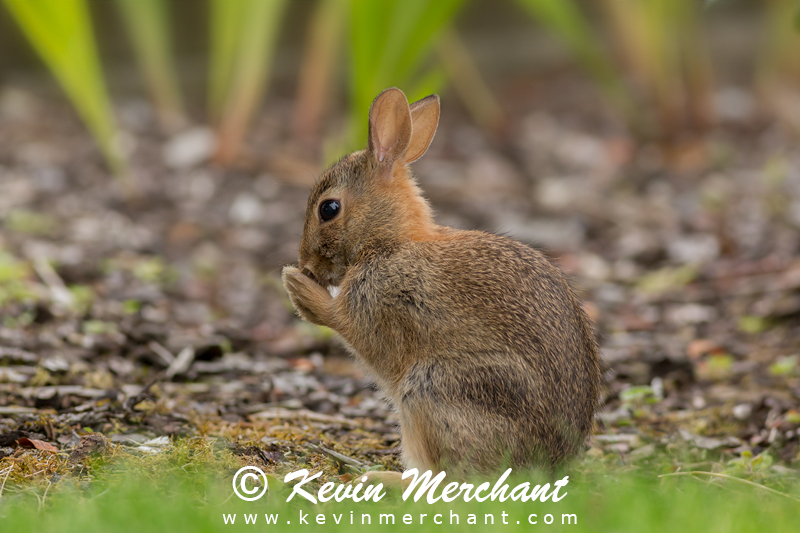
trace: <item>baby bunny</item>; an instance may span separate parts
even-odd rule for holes
[[[368,148],[346,156],[319,177],[308,200],[298,267],[286,266],[281,279],[300,318],[335,330],[376,381],[399,414],[403,463],[410,469],[489,474],[503,467],[555,469],[577,453],[591,428],[598,402],[600,375],[598,351],[587,316],[560,271],[535,250],[509,238],[478,231],[463,231],[437,225],[408,167],[428,150],[439,121],[439,99],[435,94],[409,105],[403,92],[393,87],[382,92],[370,107]]]

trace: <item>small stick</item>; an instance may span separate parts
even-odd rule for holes
[[[359,422],[342,417],[332,416],[314,412],[306,409],[292,410],[284,408],[273,408],[251,414],[251,418],[260,419],[287,419],[291,420],[300,419],[306,419],[312,422],[335,424],[358,427],[363,426]]]
[[[150,388],[157,382],[164,378],[164,372],[159,372],[154,376],[144,385],[139,393],[130,397],[123,402],[123,407],[128,410],[132,412],[134,406],[144,399],[147,395]]]
[[[195,351],[192,346],[188,346],[183,349],[169,366],[165,373],[165,378],[169,380],[178,375],[185,373],[190,367],[195,357]]]
[[[772,493],[800,502],[800,499],[793,496],[751,481],[724,474],[701,471],[690,471],[688,472],[678,472],[667,474],[659,475],[658,478],[676,476],[699,475],[705,475],[737,481],[751,485]]]
[[[61,278],[53,268],[47,259],[43,257],[37,257],[33,263],[34,270],[44,282],[51,291],[52,299],[58,304],[70,307],[73,302],[73,298],[72,294],[66,286]]]
[[[147,346],[152,351],[161,358],[164,363],[168,367],[174,362],[175,356],[162,345],[155,341],[150,341]]]
[[[362,470],[363,470],[369,466],[355,459],[320,445],[308,444],[306,445],[312,449],[320,451],[328,455],[339,462],[344,463]]]

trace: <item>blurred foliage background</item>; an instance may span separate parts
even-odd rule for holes
[[[800,130],[800,113],[797,94],[800,84],[800,6],[797,0],[509,0],[498,2],[471,0],[210,0],[203,2],[183,0],[1,0],[6,9],[0,11],[0,74],[35,65],[37,55],[74,105],[116,175],[125,178],[127,165],[112,111],[115,91],[109,89],[109,71],[136,60],[141,89],[146,90],[165,133],[173,133],[197,122],[211,126],[217,163],[233,165],[247,141],[248,128],[278,67],[284,84],[295,95],[292,123],[295,144],[309,150],[324,144],[325,152],[315,156],[324,160],[364,144],[366,111],[373,97],[386,86],[401,86],[412,100],[450,86],[478,125],[503,133],[504,105],[493,93],[491,80],[497,68],[477,61],[480,46],[474,37],[489,28],[518,36],[527,33],[540,39],[505,40],[508,55],[526,58],[532,71],[549,56],[559,56],[580,67],[634,140],[657,143],[668,156],[690,139],[700,143],[719,113],[719,78],[727,76],[709,43],[710,32],[723,20],[736,16],[749,24],[750,68],[735,80],[756,89],[768,114]],[[330,110],[343,107],[348,118],[345,130],[330,128]],[[518,49],[539,42],[543,51]],[[205,111],[196,103],[206,99]]]

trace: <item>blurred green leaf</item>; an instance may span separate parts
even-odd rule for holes
[[[140,301],[133,299],[127,299],[122,304],[122,309],[123,313],[129,315],[137,313],[141,309],[142,305]]]
[[[785,376],[793,374],[797,370],[800,363],[800,357],[796,354],[790,356],[784,357],[769,366],[769,371],[772,375],[779,376]]]
[[[350,51],[351,62],[350,81],[350,97],[351,113],[349,141],[353,147],[365,144],[367,127],[367,112],[373,99],[383,90],[391,86],[396,86],[405,90],[410,102],[414,101],[438,90],[434,83],[441,83],[443,77],[428,76],[423,82],[414,79],[422,63],[431,53],[437,35],[454,16],[464,0],[387,0],[383,1],[363,0],[351,0],[350,11],[351,36]]]
[[[798,2],[793,19],[794,25],[795,30],[800,33],[800,2]]]
[[[118,325],[112,322],[97,320],[87,320],[82,323],[82,330],[85,334],[94,335],[100,335],[118,332]]]
[[[679,267],[666,267],[646,274],[639,279],[637,283],[638,289],[647,294],[659,294],[684,287],[696,279],[698,272],[696,267],[689,265]]]
[[[89,311],[94,301],[95,295],[91,287],[84,285],[71,285],[69,288],[72,298],[71,307],[79,314],[84,314]]]
[[[0,308],[9,304],[35,300],[36,294],[28,282],[31,272],[28,264],[23,262],[6,252],[0,250]]]
[[[116,0],[131,38],[137,59],[144,73],[162,125],[170,129],[180,124],[183,120],[183,114],[179,86],[170,44],[170,32],[167,0]]]
[[[4,224],[8,230],[34,235],[46,235],[52,232],[57,226],[57,220],[51,215],[23,209],[14,209],[8,213],[5,219]]]
[[[773,464],[774,460],[770,455],[766,453],[762,453],[752,459],[751,463],[751,467],[755,470],[767,470]]]
[[[729,354],[713,354],[697,364],[695,368],[695,375],[698,380],[723,380],[732,377],[734,358]]]
[[[116,130],[93,35],[89,11],[85,0],[3,0],[7,8],[34,48],[50,69],[70,99],[98,143],[114,173],[120,176],[125,176],[125,162],[116,142]]]
[[[619,399],[625,404],[635,404],[637,405],[645,403],[657,403],[658,399],[654,390],[651,386],[632,386],[619,392]]]
[[[211,0],[210,5],[210,59],[208,88],[209,110],[212,120],[217,120],[221,113],[234,71],[234,65],[243,17],[242,12],[248,7],[246,1],[238,0],[227,2],[223,0]]]
[[[600,83],[604,90],[616,97],[620,96],[622,88],[612,65],[604,53],[602,44],[595,36],[593,30],[576,3],[571,0],[517,0],[530,14],[546,28],[552,31],[562,38],[588,70],[593,74]]]
[[[131,270],[132,274],[138,279],[143,282],[157,284],[168,285],[174,282],[177,278],[177,274],[174,269],[167,265],[161,257],[156,256],[148,258],[142,258],[133,264]]]
[[[211,48],[209,76],[209,109],[212,120],[218,123],[219,133],[217,159],[222,162],[229,162],[234,158],[243,139],[249,122],[254,113],[266,81],[285,5],[285,0],[212,0],[210,4],[211,12]]]
[[[516,0],[526,11],[544,27],[562,39],[584,67],[592,76],[611,104],[631,122],[637,120],[619,73],[605,52],[603,44],[596,36],[590,24],[574,0]]]
[[[748,315],[746,315],[739,318],[739,327],[740,331],[750,334],[757,334],[767,330],[769,326],[769,322],[766,318]]]

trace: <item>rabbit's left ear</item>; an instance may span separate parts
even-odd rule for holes
[[[408,147],[411,139],[411,116],[406,96],[399,88],[389,88],[380,93],[372,103],[369,114],[369,140],[368,151],[378,165],[392,167],[394,163],[401,159]]]
[[[440,104],[439,97],[433,94],[410,105],[410,110],[412,121],[412,131],[410,143],[404,157],[405,163],[411,163],[417,160],[426,152],[432,141],[438,126],[440,111]]]

